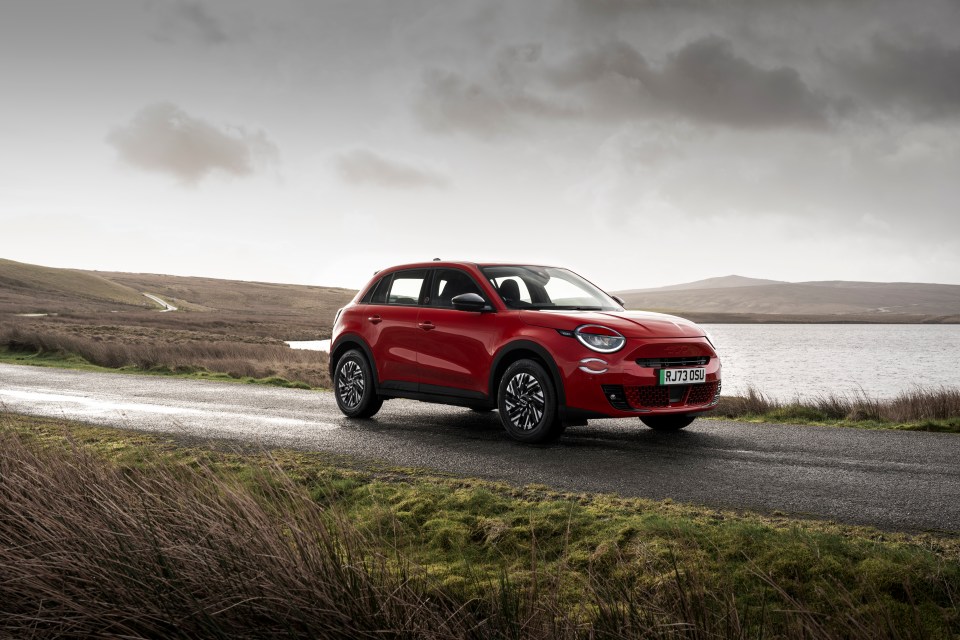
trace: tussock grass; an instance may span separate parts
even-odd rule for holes
[[[145,340],[131,341],[129,335],[115,340],[96,335],[90,336],[23,324],[11,323],[0,329],[0,348],[23,354],[55,354],[81,357],[84,361],[103,367],[120,369],[129,368],[152,372],[191,373],[206,371],[225,374],[233,378],[271,379],[271,384],[288,383],[282,386],[329,387],[328,354],[316,351],[294,350],[279,342],[262,343],[220,339],[216,336],[170,342],[148,336]]]
[[[882,426],[894,425],[917,430],[946,431],[960,432],[960,387],[920,388],[905,391],[890,399],[882,399],[870,396],[861,390],[847,395],[836,394],[822,395],[807,399],[798,398],[788,402],[779,401],[766,395],[751,386],[745,396],[722,397],[715,413],[729,418],[855,424]]]
[[[951,638],[960,632],[957,608],[960,551],[953,541],[789,521],[772,521],[669,504],[593,496],[570,496],[462,479],[423,477],[413,470],[357,470],[333,464],[317,455],[292,452],[226,453],[145,436],[17,416],[0,416],[0,636],[467,638],[785,638]]]

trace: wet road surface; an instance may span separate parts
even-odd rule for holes
[[[521,445],[506,438],[495,412],[478,414],[465,409],[400,400],[389,400],[373,420],[351,421],[341,417],[331,393],[125,374],[97,373],[0,364],[0,409],[11,412],[68,419],[121,428],[259,443],[266,447],[290,447],[331,452],[519,484],[538,483],[564,490],[610,493],[723,507],[783,512],[892,529],[960,531],[960,435],[850,429],[700,420],[676,434],[655,433],[633,419],[592,421],[588,427],[570,427],[559,442],[548,446]]]

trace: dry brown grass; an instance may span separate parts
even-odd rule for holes
[[[694,563],[675,558],[670,567],[649,566],[651,580],[629,579],[636,571],[617,558],[609,568],[600,563],[573,609],[557,594],[564,579],[562,565],[555,572],[538,569],[538,549],[533,547],[522,587],[507,577],[473,590],[473,597],[455,587],[442,587],[374,533],[359,533],[333,502],[321,506],[277,464],[247,467],[243,480],[201,462],[179,464],[147,456],[137,465],[119,465],[87,452],[83,445],[43,447],[12,430],[0,431],[0,637],[241,638],[319,638],[528,639],[661,638],[697,640],[758,637],[791,639],[846,638],[851,640],[925,637],[927,628],[919,617],[904,624],[881,608],[866,609],[839,584],[831,596],[835,611],[813,611],[771,581],[784,600],[746,615],[732,588],[706,581]]]
[[[136,332],[128,328],[106,327],[81,327],[74,331],[62,326],[45,327],[32,323],[9,323],[0,328],[0,346],[14,352],[78,356],[90,363],[109,368],[131,367],[151,371],[167,370],[178,373],[189,373],[202,370],[226,374],[235,378],[279,378],[315,387],[329,387],[328,354],[316,351],[294,350],[277,341],[258,342],[240,338],[190,332]]]
[[[752,416],[827,421],[831,420],[856,422],[869,421],[885,423],[912,423],[928,421],[960,420],[960,388],[917,388],[902,392],[889,400],[872,397],[862,391],[844,395],[838,394],[822,395],[808,399],[796,399],[786,403],[767,396],[751,386],[745,396],[723,396],[715,412],[731,418]]]

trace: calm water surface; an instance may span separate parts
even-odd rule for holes
[[[960,325],[814,325],[702,324],[714,340],[721,358],[724,395],[742,393],[750,384],[772,397],[788,400],[797,396],[809,397],[827,393],[850,393],[862,390],[872,397],[889,397],[916,387],[960,386]]]

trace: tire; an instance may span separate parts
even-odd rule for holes
[[[343,355],[337,363],[334,376],[333,385],[334,394],[339,408],[344,415],[350,418],[369,418],[376,414],[382,406],[383,400],[376,394],[370,365],[362,352],[358,350],[350,350]]]
[[[662,432],[674,432],[689,426],[696,418],[695,416],[683,415],[653,415],[649,416],[640,417],[640,420],[648,427],[654,430]]]
[[[536,360],[522,359],[510,365],[500,380],[498,391],[498,404],[500,419],[509,436],[515,440],[527,443],[538,443],[547,442],[557,439],[563,431],[563,425],[559,417],[557,396],[554,385],[547,371]]]

